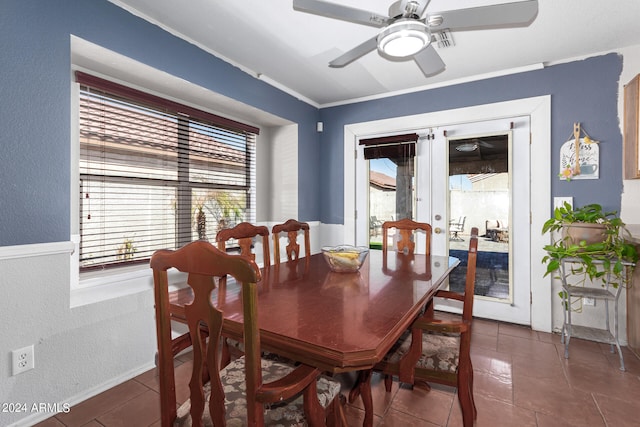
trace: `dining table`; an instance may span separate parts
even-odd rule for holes
[[[313,366],[332,374],[355,371],[368,372],[379,362],[421,313],[438,289],[444,286],[450,273],[460,263],[457,258],[446,256],[411,254],[389,252],[385,257],[381,250],[371,250],[358,272],[344,273],[332,271],[321,253],[293,261],[262,267],[258,290],[258,323],[260,330],[261,345],[264,349],[290,359]],[[243,315],[239,286],[231,279],[211,295],[216,305],[224,314],[223,336],[242,341]],[[170,308],[173,320],[181,321],[185,307],[192,299],[190,288],[186,287],[170,292]],[[364,427],[373,425],[373,406],[371,394],[365,387],[361,393],[365,412]]]

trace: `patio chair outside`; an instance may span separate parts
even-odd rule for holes
[[[450,240],[455,241],[463,241],[464,239],[458,235],[464,232],[464,227],[466,219],[466,216],[461,216],[456,220],[454,219],[450,221],[449,230],[450,236]]]

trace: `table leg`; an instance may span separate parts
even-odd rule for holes
[[[373,406],[371,388],[371,379],[373,371],[370,369],[368,370],[363,370],[358,372],[358,376],[354,385],[349,394],[349,398],[348,399],[349,403],[353,403],[359,394],[362,399],[365,412],[363,427],[373,427]]]

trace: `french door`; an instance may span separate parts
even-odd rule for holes
[[[474,308],[474,316],[530,325],[530,271],[531,263],[530,240],[530,120],[527,116],[442,127],[434,132],[432,142],[424,153],[424,163],[431,165],[431,186],[430,197],[419,197],[418,212],[424,212],[434,227],[432,246],[434,253],[448,253],[465,261],[469,234],[473,226],[479,229],[479,247]],[[464,263],[457,273],[459,277],[455,286],[459,286],[466,269]],[[452,284],[456,278],[454,273]]]
[[[414,220],[431,223],[434,231],[432,238],[432,253],[437,255],[450,254],[465,260],[469,234],[472,227],[477,227],[481,236],[474,316],[524,324],[530,324],[530,203],[530,146],[529,141],[530,129],[529,116],[420,129],[415,130],[421,136],[416,147],[415,168],[412,192],[415,196]],[[368,238],[376,232],[375,224],[371,223],[371,163],[358,151],[356,163],[356,210],[366,214],[366,219],[356,221],[356,240],[358,245],[369,245]],[[464,280],[464,262],[458,271]]]

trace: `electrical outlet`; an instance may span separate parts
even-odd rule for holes
[[[583,300],[583,305],[588,306],[595,306],[595,299],[593,298],[588,297],[584,297]]]
[[[34,368],[34,347],[35,346],[31,345],[17,350],[12,350],[12,358],[13,374],[11,375],[16,375]]]

